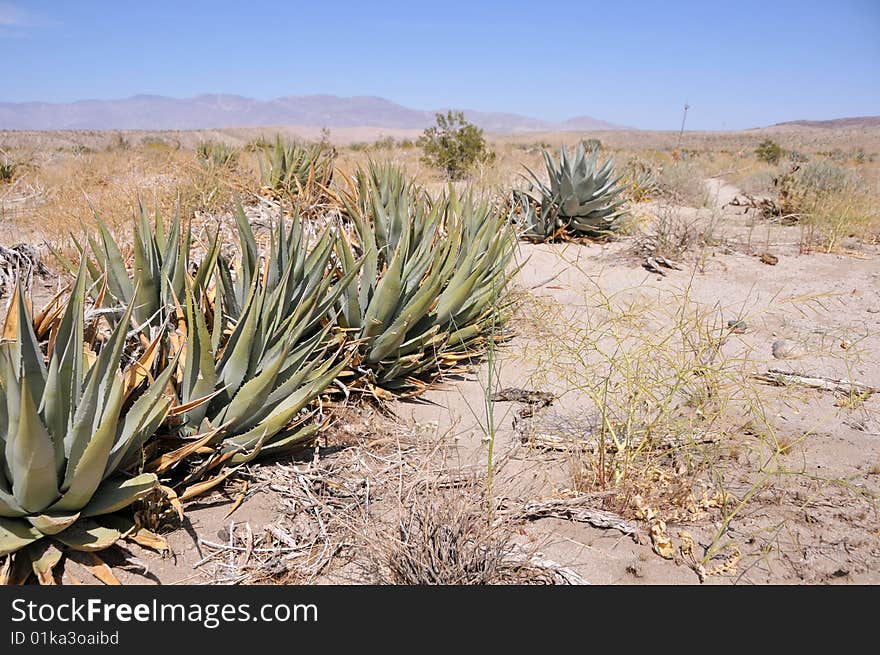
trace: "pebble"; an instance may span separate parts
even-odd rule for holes
[[[772,345],[772,353],[774,358],[781,359],[785,359],[795,357],[798,355],[798,345],[794,341],[787,339],[781,339],[776,341]]]

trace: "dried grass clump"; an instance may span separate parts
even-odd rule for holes
[[[487,585],[510,584],[583,584],[576,574],[521,547],[512,540],[514,534],[509,523],[492,522],[481,497],[467,491],[445,492],[434,487],[416,495],[410,504],[400,507],[396,521],[375,531],[366,541],[367,557],[363,566],[366,577],[371,583],[403,585]]]

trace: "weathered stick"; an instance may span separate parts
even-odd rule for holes
[[[544,450],[569,451],[577,451],[591,453],[598,451],[600,447],[600,441],[594,437],[587,439],[581,439],[569,436],[564,436],[535,432],[537,433],[524,433],[521,437],[522,443],[530,447]],[[696,434],[689,436],[669,436],[655,441],[651,446],[656,450],[669,450],[692,444],[712,444],[718,441],[717,436],[705,434],[701,435]],[[605,444],[605,451],[611,453],[617,452],[618,448],[612,439],[608,439]],[[640,447],[642,440],[628,444],[633,449]]]
[[[510,512],[514,518],[529,520],[535,520],[545,518],[556,518],[587,523],[598,528],[618,530],[624,534],[637,538],[638,530],[636,526],[617,515],[607,511],[590,508],[586,504],[595,502],[595,496],[589,494],[584,496],[567,499],[553,499],[545,501],[535,501],[527,503],[521,510]]]
[[[754,373],[752,378],[777,386],[798,385],[816,389],[848,394],[853,393],[863,395],[877,393],[879,388],[849,380],[836,379],[822,376],[809,376],[776,369],[769,369],[766,373]]]
[[[558,585],[590,585],[588,581],[571,569],[543,556],[543,553],[530,553],[516,543],[513,548],[504,558],[505,563],[538,569],[547,574],[551,583]]]

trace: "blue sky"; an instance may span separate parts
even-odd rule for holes
[[[677,129],[685,100],[690,104],[689,129],[738,129],[794,119],[880,114],[880,0],[691,2],[687,1],[509,1],[352,2],[184,1],[169,2],[0,0],[0,101],[69,101],[86,98],[118,98],[143,93],[183,97],[207,93],[233,93],[262,99],[299,94],[378,95],[414,108],[458,107],[489,111],[508,111],[554,120],[583,114],[647,129]]]

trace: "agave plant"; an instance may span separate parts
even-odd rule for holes
[[[566,236],[565,222],[557,218],[557,207],[552,198],[541,198],[536,200],[526,191],[515,189],[512,193],[512,206],[520,225],[523,237],[531,241],[537,242],[556,241]]]
[[[143,377],[130,368],[122,371],[123,349],[132,309],[127,310],[98,355],[90,355],[84,344],[83,300],[86,290],[86,275],[81,269],[69,302],[50,343],[48,362],[40,350],[26,301],[19,287],[8,314],[3,331],[7,339],[0,344],[0,554],[11,554],[26,548],[38,574],[53,562],[57,563],[58,548],[48,562],[42,559],[46,551],[34,545],[46,539],[59,548],[77,551],[98,551],[135,532],[141,532],[130,519],[113,515],[154,490],[159,485],[155,475],[148,473],[132,476],[126,473],[140,456],[141,448],[166,417],[171,401],[162,394],[173,370],[170,366],[141,394]]]
[[[459,195],[450,191],[447,202],[447,223],[459,225],[461,236],[457,251],[455,273],[441,294],[433,311],[433,320],[449,335],[440,357],[448,365],[480,354],[485,350],[488,338],[496,339],[501,335],[507,316],[508,301],[506,293],[509,282],[518,269],[511,269],[516,236],[510,226],[509,217],[485,199],[477,200],[468,192]]]
[[[285,194],[296,195],[312,192],[316,185],[325,188],[329,186],[333,173],[333,162],[335,155],[334,151],[322,144],[306,145],[294,142],[290,143],[283,142],[280,135],[276,135],[274,148],[257,151],[262,188],[272,194]]]
[[[178,362],[178,373],[172,381],[177,392],[176,427],[188,439],[188,443],[156,460],[149,468],[162,473],[194,453],[194,448],[211,448],[211,454],[186,481],[190,482],[219,466],[242,464],[258,456],[279,455],[307,444],[322,425],[315,412],[307,410],[347,365],[347,357],[341,356],[343,335],[333,333],[332,310],[339,296],[357,274],[358,266],[339,279],[329,265],[334,236],[326,231],[310,250],[301,222],[295,219],[288,230],[282,217],[274,231],[264,266],[258,265],[256,240],[246,220],[239,221],[243,261],[234,280],[227,264],[222,265],[212,331],[190,287],[185,292],[185,308],[179,307],[177,352],[183,353]],[[239,281],[245,279],[249,285],[246,296],[238,297]],[[219,483],[225,475],[221,473],[212,480]],[[192,487],[201,492],[208,487],[201,485]]]
[[[238,151],[233,147],[222,142],[207,140],[199,143],[197,147],[197,157],[202,164],[219,168],[231,168],[237,163],[238,157]]]
[[[370,372],[373,383],[380,388],[411,394],[425,389],[424,377],[433,377],[454,361],[470,353],[482,337],[487,317],[494,316],[494,303],[502,296],[509,275],[505,267],[512,252],[512,234],[487,203],[475,203],[470,196],[460,198],[451,192],[434,201],[393,167],[372,165],[367,171],[358,171],[350,192],[344,195],[345,212],[354,227],[352,239],[344,233],[337,243],[337,254],[342,270],[348,274],[355,265],[355,252],[363,255],[364,262],[356,283],[345,288],[339,300],[339,323],[360,341],[362,368]]]
[[[192,234],[189,226],[182,226],[179,207],[167,227],[157,207],[152,221],[144,204],[139,199],[132,246],[133,256],[129,267],[120,246],[104,223],[98,220],[99,239],[88,236],[88,249],[75,242],[85,263],[89,285],[93,299],[105,305],[114,305],[118,316],[131,305],[133,316],[140,326],[159,326],[166,322],[177,300],[183,296],[185,279],[192,266],[191,253]],[[197,290],[204,291],[214,271],[219,253],[219,237],[215,236],[195,274],[193,284]],[[74,273],[77,267],[57,252],[57,257],[69,272]],[[96,283],[106,280],[106,289]],[[111,301],[105,300],[105,292],[109,292]]]
[[[624,187],[619,184],[620,176],[614,176],[614,161],[610,157],[600,167],[598,163],[598,149],[587,150],[582,142],[571,154],[562,146],[558,164],[547,150],[543,151],[548,180],[545,184],[540,176],[527,168],[530,178],[530,187],[519,194],[519,201],[524,214],[524,237],[531,240],[542,241],[559,237],[570,238],[604,236],[619,228],[619,222],[625,213],[621,208],[625,201],[622,195]]]
[[[626,189],[626,193],[631,200],[636,203],[646,201],[650,199],[659,193],[659,184],[654,169],[649,162],[639,159],[633,159],[628,162],[624,177],[624,181]]]

